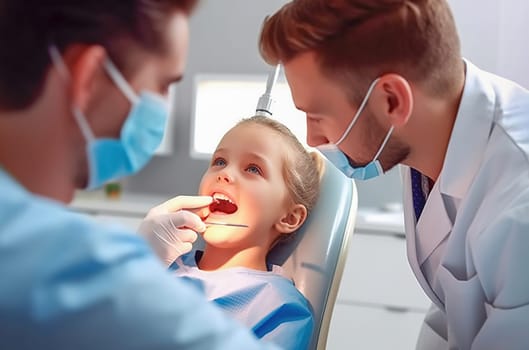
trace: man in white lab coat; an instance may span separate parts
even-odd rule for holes
[[[307,113],[307,144],[318,147],[347,176],[357,179],[367,179],[377,176],[398,164],[403,164],[404,206],[409,262],[421,286],[432,301],[432,308],[426,317],[417,345],[417,349],[529,349],[529,198],[529,92],[516,84],[483,71],[461,57],[459,41],[451,12],[445,0],[294,0],[265,21],[260,40],[261,55],[271,64],[283,63],[296,106]]]

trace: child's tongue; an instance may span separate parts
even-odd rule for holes
[[[209,206],[211,212],[222,212],[227,214],[231,214],[237,211],[237,206],[233,203],[227,200],[221,199],[215,199],[213,203]]]

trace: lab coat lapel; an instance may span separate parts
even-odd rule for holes
[[[462,98],[446,154],[439,181],[441,194],[455,198],[464,198],[468,189],[471,185],[482,161],[483,154],[488,142],[493,125],[496,97],[493,88],[482,78],[482,74],[475,74],[480,70],[469,62],[465,61],[467,74]]]
[[[436,184],[432,190],[421,215],[419,222],[416,223],[413,207],[413,199],[411,186],[404,186],[405,225],[407,238],[407,254],[410,265],[419,283],[425,292],[429,297],[439,308],[443,309],[443,304],[430,286],[421,270],[420,266],[431,254],[451,231],[452,224],[446,212],[438,185]],[[403,174],[402,178],[405,183],[411,183],[410,169],[407,167],[403,167]]]
[[[419,265],[423,264],[428,259],[432,253],[446,237],[451,232],[452,224],[445,207],[442,195],[439,188],[439,181],[434,186],[429,196],[420,218],[416,226],[416,235],[417,257]]]

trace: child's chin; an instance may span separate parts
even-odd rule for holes
[[[235,231],[233,227],[221,226],[209,226],[204,233],[203,237],[206,243],[213,245],[221,244],[226,242],[234,240],[229,238],[234,236]]]

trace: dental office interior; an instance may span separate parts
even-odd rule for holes
[[[201,176],[208,165],[210,155],[222,135],[239,120],[253,115],[259,98],[265,91],[267,77],[273,69],[265,64],[259,55],[257,45],[258,35],[264,18],[288,1],[282,0],[203,0],[190,22],[190,42],[187,67],[183,81],[170,88],[171,117],[168,121],[166,133],[154,159],[139,174],[95,191],[79,191],[71,205],[72,209],[94,216],[97,220],[122,224],[136,230],[141,220],[150,208],[174,196],[196,194]],[[403,220],[400,176],[398,167],[375,179],[357,183],[358,207],[354,231],[349,243],[348,253],[328,332],[326,349],[410,349],[414,347],[423,318],[430,303],[416,281],[407,263]],[[521,39],[529,30],[529,3],[525,0],[449,0],[460,35],[463,55],[479,67],[515,81],[529,89],[529,45]],[[271,109],[273,116],[287,125],[304,141],[305,116],[294,108],[285,79],[280,72],[272,93],[273,103]]]

